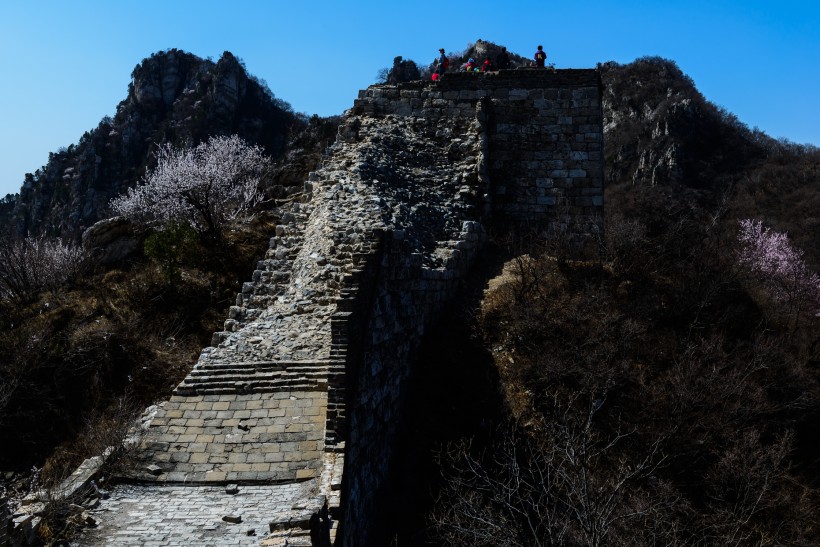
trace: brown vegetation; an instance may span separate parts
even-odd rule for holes
[[[443,542],[454,545],[653,545],[810,545],[818,538],[816,416],[820,403],[820,378],[817,373],[818,319],[806,313],[797,327],[784,321],[775,303],[737,274],[731,234],[719,221],[710,223],[690,209],[684,213],[655,202],[656,215],[629,221],[612,218],[603,262],[575,262],[534,250],[507,263],[503,280],[487,292],[477,322],[500,375],[510,421],[488,442],[451,444],[442,469],[446,480],[431,520]],[[647,225],[653,219],[664,224],[661,230]]]

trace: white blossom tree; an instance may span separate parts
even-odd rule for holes
[[[113,211],[138,223],[161,227],[172,221],[183,221],[195,228],[205,240],[213,242],[220,240],[228,223],[235,220],[248,218],[253,208],[261,199],[259,184],[266,171],[270,168],[270,161],[261,148],[247,143],[237,136],[216,136],[193,148],[177,148],[167,143],[159,149],[157,166],[145,176],[141,184],[111,201]]]

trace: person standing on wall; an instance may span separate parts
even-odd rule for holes
[[[536,67],[543,68],[545,67],[545,63],[547,56],[543,49],[543,45],[538,45],[537,50],[534,56],[535,64]]]
[[[445,53],[444,47],[439,49],[440,55],[438,62],[437,72],[440,78],[447,69],[449,65],[449,61]]]
[[[510,69],[510,58],[507,52],[506,47],[502,47],[501,52],[497,55],[496,60],[496,65],[499,70],[506,69]]]

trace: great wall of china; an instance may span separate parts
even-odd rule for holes
[[[391,455],[417,348],[444,303],[453,298],[492,227],[526,223],[581,236],[600,233],[603,221],[603,138],[600,77],[596,70],[516,70],[484,75],[448,74],[440,81],[374,86],[362,91],[340,127],[338,139],[306,183],[304,199],[289,206],[251,280],[243,286],[224,326],[170,399],[145,411],[127,478],[91,513],[98,524],[79,537],[79,545],[311,545],[310,526],[327,502],[334,545],[381,545],[379,514],[389,493]]]

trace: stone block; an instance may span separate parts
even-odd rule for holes
[[[313,478],[317,476],[317,471],[313,469],[298,469],[296,472],[296,479],[301,480]]]
[[[183,435],[179,435],[176,440],[177,443],[192,443],[196,441],[197,434],[187,433]]]
[[[190,455],[189,463],[194,464],[205,464],[209,462],[210,454],[204,452],[199,453],[195,453]]]
[[[218,482],[222,482],[226,480],[227,474],[225,471],[217,470],[208,470],[205,475],[206,480],[211,481]]]
[[[187,463],[190,458],[190,454],[186,452],[172,452],[170,455],[170,459],[171,463]]]

